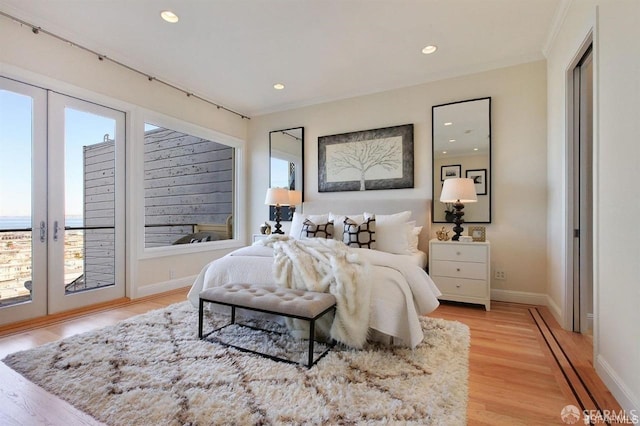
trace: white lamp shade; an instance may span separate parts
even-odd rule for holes
[[[288,191],[289,199],[289,205],[294,206],[298,205],[302,203],[302,191],[298,190],[290,190]]]
[[[444,181],[444,183],[439,201],[450,203],[459,201],[463,203],[477,202],[477,196],[473,179],[467,178],[452,178]]]
[[[268,205],[289,205],[289,190],[285,188],[269,188],[266,193],[265,204]]]

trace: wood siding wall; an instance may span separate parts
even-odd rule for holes
[[[233,211],[233,177],[234,153],[233,148],[221,144],[168,129],[159,128],[145,133],[144,159],[145,171],[145,247],[152,247],[170,245],[181,237],[194,232],[194,226],[198,224],[224,224]],[[157,227],[157,225],[175,225]]]
[[[84,227],[100,227],[100,229],[85,229],[84,234],[84,279],[68,289],[72,291],[115,284],[115,148],[113,139],[104,142],[83,147],[84,153]]]

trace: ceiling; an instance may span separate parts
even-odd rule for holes
[[[20,19],[231,109],[250,116],[424,83],[430,81],[542,59],[542,53],[563,0],[55,0],[0,0],[0,10]],[[165,23],[159,13],[166,8],[175,12],[181,20],[175,24]],[[421,53],[422,48],[431,44],[439,46],[436,53],[427,56]],[[274,90],[274,83],[284,83],[285,90]]]

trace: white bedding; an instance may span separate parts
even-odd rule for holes
[[[393,344],[414,347],[424,338],[418,317],[433,311],[439,304],[437,297],[441,294],[423,268],[416,266],[416,256],[391,254],[374,250],[356,249],[357,254],[371,264],[370,280],[371,290],[369,328],[385,335],[393,337]],[[258,285],[270,285],[274,284],[273,271],[273,249],[259,244],[239,249],[205,266],[191,288],[188,297],[194,306],[198,306],[198,296],[200,291],[218,285],[234,282],[243,282]]]

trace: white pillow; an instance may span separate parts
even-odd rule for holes
[[[362,224],[365,220],[364,215],[362,214],[347,214],[349,215],[336,214],[329,212],[329,220],[334,222],[334,239],[342,241],[343,237],[344,225],[344,221],[349,218],[358,225]]]
[[[408,247],[407,254],[411,254],[419,252],[418,246],[419,242],[419,236],[423,228],[423,226],[415,227],[415,221],[407,222],[407,226],[408,236],[407,238],[408,242]]]
[[[300,239],[300,234],[302,230],[303,224],[306,219],[308,219],[312,222],[317,224],[320,223],[327,223],[329,214],[317,215],[307,215],[296,212],[295,211],[292,219],[291,226],[289,232],[289,236],[296,239]]]
[[[382,251],[395,254],[408,254],[409,248],[408,227],[407,222],[411,215],[411,211],[405,211],[396,214],[386,215],[375,214],[376,226],[376,249]],[[374,214],[365,212],[365,220],[370,217],[374,216]]]

